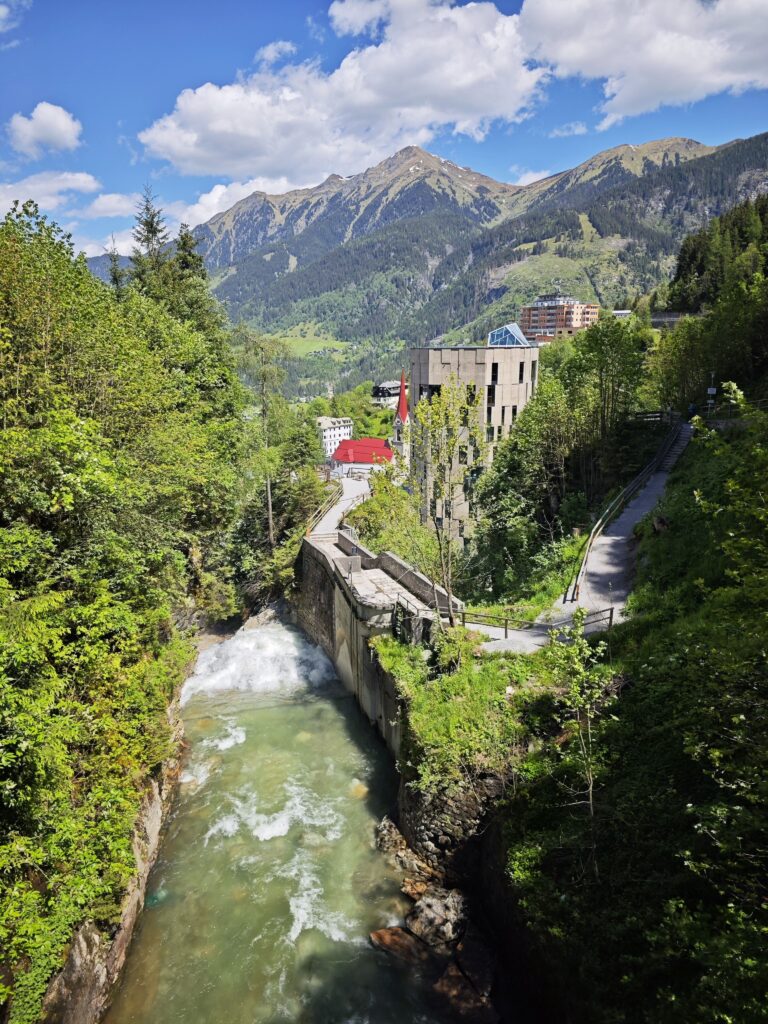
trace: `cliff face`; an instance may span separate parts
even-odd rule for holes
[[[124,899],[120,921],[113,936],[106,936],[91,920],[82,925],[74,936],[62,970],[51,981],[45,997],[41,1019],[42,1024],[98,1024],[110,1003],[114,987],[119,979],[138,918],[143,908],[149,875],[157,857],[163,825],[170,808],[180,766],[180,752],[183,730],[178,711],[178,705],[174,703],[168,712],[174,729],[174,747],[176,754],[166,761],[159,779],[151,779],[135,829],[133,839],[136,873]]]

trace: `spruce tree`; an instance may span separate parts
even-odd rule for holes
[[[165,248],[169,239],[162,210],[156,204],[156,198],[150,185],[145,185],[142,198],[137,209],[135,226],[133,230],[134,246],[131,258],[132,266],[131,277],[135,284],[148,295],[153,293],[153,278],[157,278],[166,261]]]
[[[122,299],[124,293],[126,280],[128,276],[128,271],[120,264],[120,256],[116,247],[114,236],[112,236],[110,248],[107,251],[109,262],[109,280],[114,290],[118,300]]]

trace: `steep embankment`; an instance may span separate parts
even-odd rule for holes
[[[410,791],[405,804],[405,830],[416,849],[457,866],[497,927],[501,949],[517,954],[523,936],[534,1004],[541,1014],[542,991],[567,993],[569,1019],[575,1022],[758,1021],[763,1013],[767,966],[760,952],[765,934],[766,814],[764,785],[768,739],[765,642],[768,613],[768,524],[761,488],[767,472],[768,416],[756,413],[723,437],[703,431],[673,473],[658,513],[642,527],[632,619],[612,632],[607,648],[559,644],[536,655],[476,660],[469,645],[457,645],[430,670],[421,657],[389,640],[376,642],[384,663],[399,681],[409,712],[403,760]],[[484,789],[496,800],[503,783],[506,789],[491,823],[471,807]]]

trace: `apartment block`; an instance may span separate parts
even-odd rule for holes
[[[469,346],[419,348],[410,351],[410,414],[412,422],[415,408],[422,398],[430,398],[439,392],[443,384],[453,376],[481,398],[477,410],[483,435],[488,445],[487,461],[492,460],[495,445],[510,433],[518,416],[535,391],[538,373],[538,346],[527,341],[517,324],[510,324],[491,332],[485,347]],[[451,514],[458,527],[458,537],[468,537],[471,532],[470,520],[474,510],[471,487],[466,487],[464,493],[453,496]],[[411,455],[416,473],[421,479],[423,487],[423,515],[434,514],[440,516],[444,511],[432,504],[430,466],[415,464],[419,454],[412,449]],[[473,452],[467,451],[466,457],[471,464]]]
[[[342,441],[352,439],[353,427],[353,420],[348,417],[323,417],[316,418],[316,426],[326,459],[330,459]]]
[[[596,323],[599,315],[599,305],[581,302],[570,296],[563,296],[555,294],[546,294],[538,297],[532,305],[522,306],[520,313],[520,327],[527,338],[533,341],[546,342],[558,337],[570,336]]]

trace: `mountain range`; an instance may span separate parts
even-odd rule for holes
[[[332,175],[320,185],[275,196],[257,191],[195,229],[216,293],[234,319],[246,319],[266,331],[312,333],[351,344],[344,362],[349,379],[395,367],[403,341],[416,344],[444,334],[453,339],[479,340],[490,326],[514,317],[520,305],[542,290],[559,290],[612,307],[671,278],[681,238],[740,201],[768,191],[768,137],[767,133],[714,148],[686,138],[667,138],[636,146],[624,145],[597,154],[579,166],[525,186],[502,183],[412,146],[405,148],[374,167],[348,178]],[[317,373],[330,358],[328,349],[315,359]]]

